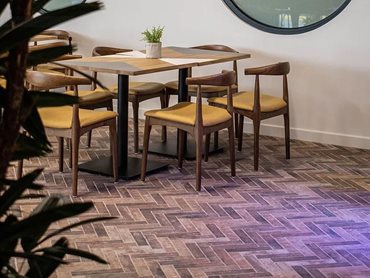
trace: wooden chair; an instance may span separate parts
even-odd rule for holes
[[[196,103],[188,102],[182,102],[170,107],[164,109],[147,111],[145,114],[146,118],[145,125],[143,154],[141,174],[141,179],[145,181],[149,140],[151,129],[153,125],[162,125],[171,126],[179,129],[178,167],[181,168],[184,154],[184,136],[186,132],[194,136],[196,143],[196,187],[197,191],[201,191],[201,166],[202,154],[203,136],[225,128],[228,128],[229,138],[229,145],[231,169],[231,175],[235,177],[235,162],[234,139],[233,125],[232,104],[232,86],[236,80],[236,75],[234,71],[225,71],[220,74],[202,77],[190,78],[186,80],[187,85],[193,85],[197,86],[197,94]],[[227,110],[220,108],[202,104],[202,86],[227,86]]]
[[[250,118],[253,122],[254,130],[254,169],[258,171],[260,122],[265,119],[271,118],[276,116],[283,115],[284,117],[285,135],[286,157],[288,160],[290,157],[290,139],[289,116],[289,109],[288,86],[287,76],[290,71],[290,64],[286,62],[260,67],[245,69],[245,75],[255,75],[255,83],[254,92],[249,92],[245,91],[234,94],[233,98],[234,112],[241,115],[239,125],[238,148],[240,152],[242,148],[243,130],[243,116]],[[283,96],[280,98],[260,93],[260,79],[259,77],[264,75],[267,76],[283,76]],[[212,105],[223,107],[227,105],[227,98],[211,98],[208,102]],[[207,150],[210,147],[206,146]]]
[[[203,98],[220,97],[227,95],[227,86],[202,86],[201,94]],[[194,49],[199,49],[215,51],[220,51],[233,53],[237,53],[239,52],[227,46],[223,45],[212,44],[210,45],[203,45],[190,47]],[[178,95],[178,81],[172,81],[165,84],[166,88],[167,100],[168,104],[171,95]],[[236,74],[236,79],[234,83],[231,88],[232,93],[236,93],[238,90],[238,68],[237,61],[233,61],[233,70]],[[188,86],[188,93],[189,97],[197,97],[197,86]],[[235,119],[235,134],[237,137],[238,119],[235,114],[234,121]],[[215,148],[217,148],[218,142],[218,133],[215,133]],[[191,78],[192,74],[191,69],[189,69],[189,75]]]
[[[56,38],[56,40],[60,40],[67,41],[70,46],[72,46],[72,37],[70,33],[64,30],[46,30],[42,32],[41,31],[40,35],[48,35],[55,36]],[[35,45],[37,45],[37,42],[35,42]],[[71,52],[70,54],[72,54]]]
[[[116,123],[116,113],[112,111],[96,111],[80,108],[79,103],[72,106],[53,107],[39,108],[40,116],[48,134],[58,137],[58,141],[68,138],[72,140],[72,145],[71,149],[72,157],[72,192],[73,196],[77,196],[78,153],[80,137],[91,130],[103,126],[108,126],[110,133],[111,150],[114,168],[114,180],[117,181],[118,177],[117,146]],[[45,90],[49,90],[66,86],[74,86],[74,96],[79,96],[78,85],[87,85],[91,82],[85,78],[33,71],[28,71],[26,79],[29,84],[34,88]],[[62,144],[59,144],[59,152],[63,152]],[[59,164],[63,164],[62,160]]]
[[[132,103],[133,113],[134,137],[134,152],[137,153],[139,152],[139,103],[143,101],[159,97],[160,98],[161,108],[167,107],[166,96],[165,91],[165,87],[162,83],[154,82],[129,82],[129,92],[128,101]],[[113,55],[118,53],[132,51],[131,49],[116,48],[112,47],[102,46],[98,46],[93,49],[92,55],[94,56]],[[166,129],[164,126],[162,129],[162,141],[167,141]],[[110,91],[111,91],[117,94],[118,90],[116,86],[111,86],[113,87],[109,87]],[[95,77],[98,75],[95,73]]]

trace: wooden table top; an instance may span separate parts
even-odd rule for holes
[[[140,75],[144,74],[177,69],[214,64],[243,59],[250,58],[250,54],[240,53],[231,53],[227,52],[177,47],[166,47],[162,49],[162,58],[158,59],[146,59],[145,56],[144,51],[140,52],[137,51],[105,56],[88,57],[80,59],[69,60],[60,62],[60,64],[67,65],[76,69],[81,70],[127,75]]]
[[[37,35],[33,37],[30,40],[30,42],[45,41],[49,40],[53,40],[58,39],[58,37],[53,35]]]

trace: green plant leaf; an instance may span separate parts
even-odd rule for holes
[[[34,157],[39,157],[44,156],[48,153],[52,152],[52,150],[49,145],[43,143],[31,137],[26,135],[27,134],[20,133],[16,141],[16,145],[15,150],[11,159],[11,161],[15,161],[24,159],[28,159]]]
[[[11,258],[10,256],[6,256],[2,253],[5,251],[12,252],[14,252],[16,248],[18,243],[18,239],[15,239],[8,241],[1,245],[0,248],[0,266],[8,265]],[[3,224],[4,225],[9,225],[9,224],[17,222],[19,220],[14,215],[10,215],[8,216],[7,216]]]
[[[7,226],[0,230],[0,246],[3,241],[10,240],[14,238],[32,237],[40,231],[34,228],[37,227],[43,228],[50,225],[50,224],[59,220],[75,216],[87,211],[93,207],[93,202],[86,202],[84,203],[78,203],[62,205],[48,210],[37,213],[26,218],[14,224]]]
[[[37,0],[39,1],[34,0],[32,4],[32,14],[36,14],[35,13],[40,11],[49,1],[50,3],[50,0]]]
[[[26,119],[22,125],[22,126],[27,133],[33,138],[38,141],[43,145],[45,145],[51,147],[51,145],[46,135],[45,130],[38,111],[36,107],[34,106],[30,114]]]
[[[102,264],[108,264],[105,260],[96,255],[92,254],[92,253],[81,250],[70,248],[58,246],[52,247],[44,248],[37,251],[52,252],[61,252],[67,254],[81,257],[89,259],[93,261],[95,261]]]
[[[32,37],[38,34],[43,31],[61,23],[65,22],[69,20],[91,12],[96,11],[102,8],[102,4],[99,2],[92,2],[90,3],[85,3],[71,6],[46,13],[31,19],[22,23],[11,28],[0,35],[0,41],[6,41],[6,44],[0,44],[0,53],[4,53],[9,50],[15,47],[19,42],[28,40]]]
[[[34,260],[29,259],[30,268],[25,277],[33,278],[44,277],[49,277],[60,265],[63,261],[63,259],[67,253],[60,250],[56,248],[68,248],[68,240],[63,237],[53,244],[53,246],[48,249],[44,250],[43,256],[47,259],[51,257],[53,258],[57,258],[61,261],[54,260],[50,260],[46,263],[39,264],[39,262]]]
[[[41,50],[34,51],[28,55],[27,65],[30,67],[31,66],[35,66],[41,64],[46,63],[71,52],[73,49],[72,47],[68,45],[69,46],[59,46],[45,49]]]
[[[86,224],[95,222],[109,220],[116,219],[116,217],[96,217],[98,218],[93,218],[81,221],[75,223],[59,229],[49,234],[41,240],[38,244],[39,245],[49,239],[63,232],[71,229],[75,227],[81,226]]]
[[[46,223],[43,225],[38,225],[33,231],[32,235],[28,235],[21,237],[21,244],[24,250],[26,251],[30,251],[39,243],[37,243],[47,230],[49,227],[50,223]],[[40,204],[32,211],[31,216],[39,214],[50,210],[59,207],[64,204],[64,201],[62,197],[56,196],[49,196],[51,197],[44,198]]]
[[[35,102],[35,106],[39,108],[42,107],[55,107],[60,106],[71,105],[75,104],[79,102],[79,98],[74,96],[67,95],[62,93],[48,92],[33,91],[29,91],[30,96],[31,95]]]
[[[85,73],[85,72],[79,70],[67,65],[62,64],[62,63],[55,62],[51,62],[49,63],[64,67],[70,69],[84,77],[85,77],[93,82],[94,82],[103,89],[108,91],[110,90],[106,87],[98,80],[94,77],[90,75]]]
[[[38,169],[26,175],[25,176],[18,180],[3,193],[0,198],[0,216],[4,215],[7,211],[14,203],[23,193],[25,190],[30,188],[30,187],[41,173],[43,169]]]

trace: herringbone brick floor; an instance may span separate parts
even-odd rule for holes
[[[168,170],[149,176],[146,183],[136,180],[113,183],[113,179],[79,172],[79,187],[80,197],[70,201],[93,200],[96,209],[80,217],[107,216],[117,216],[115,220],[75,228],[65,233],[75,247],[91,251],[111,262],[106,266],[70,257],[71,264],[57,270],[57,277],[228,277],[370,277],[370,151],[297,141],[292,141],[292,159],[288,162],[284,157],[284,144],[282,139],[262,136],[261,147],[260,172],[254,172],[252,165],[252,136],[245,135],[243,152],[237,154],[237,177],[230,177],[228,153],[212,156],[208,163],[203,163],[203,190],[199,193],[194,190],[194,161],[186,161],[182,170],[176,169],[176,160],[151,156],[152,159],[167,161],[172,165]],[[46,184],[46,193],[69,195],[71,178],[68,167],[64,174],[57,171],[57,152],[46,157],[25,162],[25,172],[40,166],[46,168],[40,181]],[[109,154],[108,132],[105,128],[94,132],[92,148],[88,149],[82,144],[79,161],[86,161],[92,158]],[[25,213],[33,207],[37,200],[23,200],[19,206]],[[152,140],[159,140],[158,130],[154,130]],[[227,138],[226,133],[221,133],[220,138]],[[77,221],[71,218],[68,222]]]

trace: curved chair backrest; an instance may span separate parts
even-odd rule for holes
[[[128,52],[133,50],[131,49],[127,49],[119,48],[104,46],[97,46],[99,47],[95,47],[92,52],[92,56],[97,56],[112,55],[123,52]]]
[[[245,75],[285,75],[289,74],[290,70],[290,63],[288,62],[282,62],[274,64],[253,68],[246,68],[245,71]]]
[[[209,44],[207,45],[202,45],[191,47],[191,48],[195,49],[199,49],[216,51],[220,51],[234,53],[240,53],[234,49],[230,47],[225,45],[215,44]],[[235,85],[238,85],[238,70],[237,61],[233,61],[233,71],[235,71],[236,75]],[[237,89],[236,90],[237,92]]]
[[[69,86],[74,86],[76,89],[78,85],[90,85],[90,80],[86,78],[73,76],[64,75],[34,71],[27,71],[26,80],[30,85],[39,89],[46,90],[54,89]],[[76,91],[76,96],[78,96],[78,90],[74,90]]]
[[[44,35],[50,35],[55,36],[60,40],[67,40],[71,46],[72,41],[72,37],[69,32],[62,30],[46,30],[42,32],[39,34]]]
[[[246,68],[244,71],[245,75],[255,75],[255,79],[254,100],[254,107],[256,107],[256,110],[259,114],[260,108],[260,82],[259,75],[274,76],[283,76],[283,99],[287,104],[289,99],[288,94],[288,83],[287,76],[290,71],[290,62],[281,62],[277,63],[260,67],[250,68]]]
[[[218,74],[211,75],[199,77],[190,77],[186,79],[186,85],[194,85],[198,86],[197,92],[196,105],[196,125],[203,125],[202,108],[202,101],[201,86],[205,85],[218,86],[227,86],[227,109],[230,114],[234,113],[233,112],[232,91],[232,86],[236,81],[236,75],[235,71],[222,71],[222,73]]]

